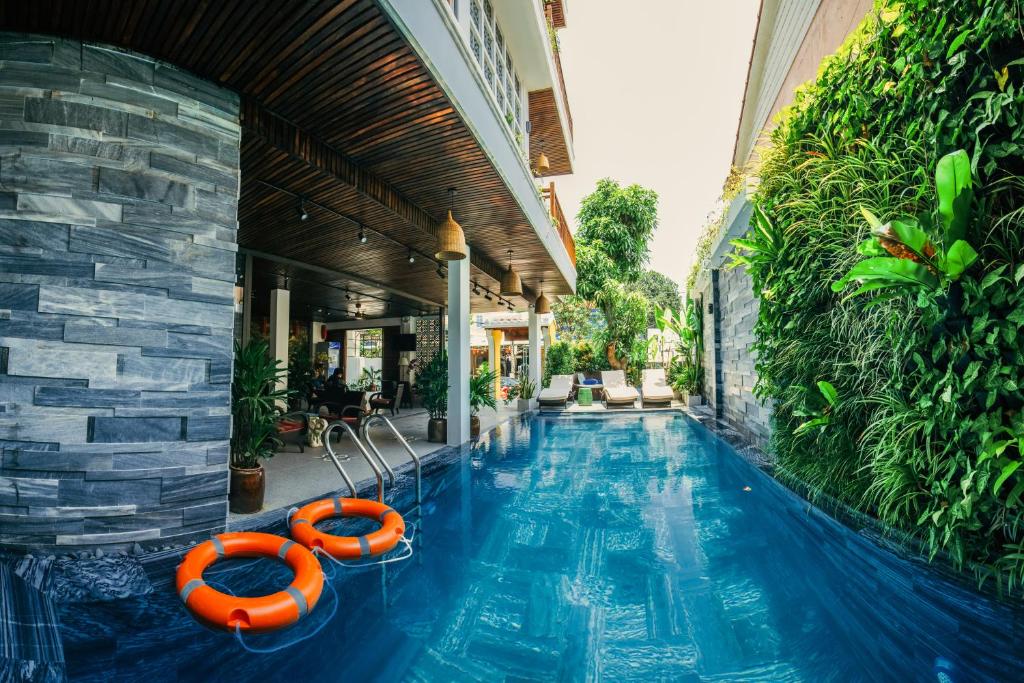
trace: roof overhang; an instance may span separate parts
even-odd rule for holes
[[[450,34],[443,4],[434,0],[350,0],[297,6],[289,20],[282,22],[280,4],[240,1],[142,0],[102,12],[76,0],[40,0],[31,4],[7,3],[0,7],[0,28],[114,45],[150,55],[240,94],[243,101],[242,179],[239,204],[239,244],[242,250],[384,286],[409,298],[444,306],[448,289],[432,262],[437,225],[448,211],[447,187],[459,187],[454,214],[464,228],[472,253],[471,277],[493,288],[504,268],[506,248],[515,248],[514,262],[524,281],[524,301],[531,301],[542,279],[548,293],[567,294],[575,288],[575,270],[509,137],[481,108],[482,90],[470,88],[468,61],[456,55],[463,42]],[[297,194],[321,206],[307,222],[298,221]],[[356,239],[358,221],[365,224],[371,240],[360,247]],[[473,309],[490,310],[494,304],[474,296]],[[408,248],[421,255],[410,265]],[[193,95],[202,101],[202,84]]]

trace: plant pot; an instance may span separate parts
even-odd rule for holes
[[[428,422],[428,441],[434,443],[447,443],[447,422],[446,418],[430,418]]]
[[[241,468],[230,466],[230,481],[229,508],[231,512],[246,514],[259,512],[263,506],[265,491],[265,469],[261,466],[254,468]]]
[[[535,399],[525,399],[521,398],[517,400],[517,410],[520,412],[526,412],[535,408]]]
[[[471,439],[475,439],[479,438],[481,426],[480,419],[478,415],[472,415],[470,422],[470,435]]]
[[[703,404],[703,399],[701,395],[688,395],[686,398],[686,407],[695,407],[699,406]]]

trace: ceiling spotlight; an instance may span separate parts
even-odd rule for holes
[[[438,266],[437,270],[436,271],[437,274],[440,279],[445,279],[445,275],[443,270],[441,266]]]
[[[300,220],[305,221],[309,218],[308,212],[305,206],[305,199],[302,197],[300,197],[299,206],[299,216]]]
[[[474,281],[473,286],[472,293],[475,295],[479,295],[480,293],[478,284]]]
[[[508,306],[507,307],[510,312],[513,311],[514,311],[514,307],[512,303],[510,302],[508,302]]]
[[[409,248],[408,253],[408,258],[407,256],[408,263],[413,264],[415,261],[415,257],[413,252],[411,248]]]
[[[493,300],[491,294],[489,290],[485,290],[484,298],[488,301],[492,301]]]
[[[358,239],[360,243],[365,244],[367,241],[367,237],[363,226],[360,223],[359,228]]]
[[[346,287],[345,294],[345,298],[347,301],[351,301],[352,298],[347,288]]]

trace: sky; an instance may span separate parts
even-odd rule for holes
[[[759,4],[759,0],[632,0],[575,0],[567,3],[567,26],[559,32],[562,64],[574,127],[575,158],[574,175],[554,178],[560,204],[574,226],[580,201],[605,176],[625,184],[638,183],[659,193],[659,226],[650,245],[652,267],[684,285],[705,217],[715,206],[730,166]]]

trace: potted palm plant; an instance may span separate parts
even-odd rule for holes
[[[279,405],[283,405],[291,392],[278,388],[277,383],[287,372],[276,359],[270,357],[266,341],[255,340],[243,347],[236,344],[232,390],[232,411],[233,425],[230,446],[230,484],[229,505],[231,512],[242,513],[257,512],[262,508],[265,490],[265,473],[261,460],[273,456],[280,443],[276,436]]]
[[[524,376],[515,384],[510,387],[504,401],[506,405],[510,404],[513,400],[517,400],[517,411],[522,412],[529,411],[535,407],[535,402],[533,398],[536,391],[536,383]]]
[[[429,413],[428,430],[428,441],[436,443],[445,443],[447,439],[447,404],[449,384],[448,377],[448,361],[446,352],[441,350],[419,372],[417,385],[423,406]]]
[[[471,412],[470,433],[471,438],[478,438],[480,433],[480,421],[478,413],[484,406],[495,410],[496,406],[494,391],[494,386],[497,376],[495,372],[489,369],[485,362],[480,368],[476,374],[470,377],[469,388],[469,396]]]

